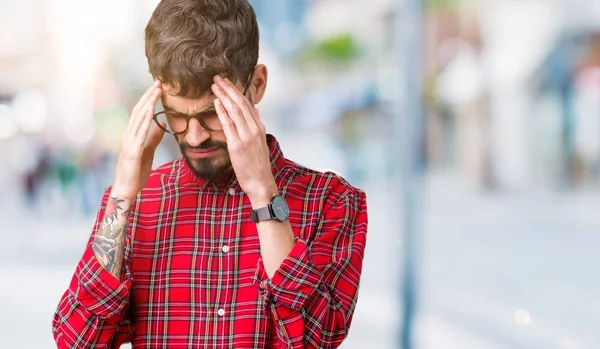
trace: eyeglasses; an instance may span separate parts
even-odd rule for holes
[[[224,130],[208,126],[217,124],[218,115],[213,105],[206,110],[194,115],[190,115],[169,110],[165,110],[155,113],[153,117],[156,124],[163,130],[168,133],[178,135],[188,131],[190,119],[196,119],[202,127],[211,132],[221,132]],[[247,93],[252,81],[254,71],[253,70],[249,77],[242,94],[252,102],[251,96],[247,96]]]

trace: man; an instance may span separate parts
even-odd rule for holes
[[[134,108],[124,136],[112,187],[106,191],[89,243],[54,316],[53,331],[58,348],[117,348],[128,341],[136,348],[336,348],[347,335],[355,307],[366,239],[367,219],[365,194],[332,173],[320,173],[300,166],[285,158],[274,136],[267,135],[254,104],[262,100],[267,84],[267,68],[258,64],[258,28],[254,12],[246,0],[162,0],[154,12],[146,28],[146,55],[155,81]],[[166,132],[175,135],[184,157],[151,171],[153,153]],[[163,111],[154,111],[157,100],[162,99]]]

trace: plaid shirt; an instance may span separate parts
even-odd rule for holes
[[[234,177],[223,183],[206,182],[195,176],[182,158],[162,166],[152,172],[148,184],[139,195],[130,218],[121,280],[116,279],[99,264],[89,244],[54,315],[53,332],[58,348],[118,348],[122,343],[132,342],[134,348],[336,348],[347,335],[357,300],[357,294],[366,240],[367,215],[365,194],[334,174],[317,172],[300,166],[284,157],[275,138],[269,134],[268,139],[273,173],[280,192],[290,207],[290,222],[296,238],[295,246],[270,280],[261,261],[257,227],[250,219],[251,204]],[[97,217],[90,243],[100,225],[110,189],[106,191]]]

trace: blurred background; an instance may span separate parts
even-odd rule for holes
[[[271,70],[267,95],[259,107],[268,131],[277,136],[287,157],[312,168],[335,171],[368,193],[369,235],[358,305],[345,348],[600,349],[600,252],[600,0],[252,0],[261,26],[261,61]],[[51,317],[88,239],[104,187],[111,184],[121,135],[131,109],[152,81],[144,54],[143,29],[158,0],[142,0],[89,2],[70,0],[0,0],[0,301],[0,335],[3,348],[52,348]],[[155,157],[156,166],[180,156],[174,141],[166,136]]]

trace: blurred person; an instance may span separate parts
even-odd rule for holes
[[[53,318],[53,334],[59,348],[117,348],[130,341],[134,348],[337,348],[347,335],[355,308],[366,240],[367,218],[365,193],[334,174],[314,171],[285,158],[275,137],[267,133],[253,104],[261,102],[267,86],[267,67],[258,64],[259,31],[254,12],[247,0],[163,0],[158,4],[145,30],[146,54],[154,82],[133,109],[122,143],[112,186],[105,193],[90,240]],[[154,153],[165,133],[173,134],[180,147],[182,157],[151,171]],[[155,112],[155,105],[160,98],[164,111]]]
[[[357,154],[360,154],[360,144],[364,143],[362,137],[363,135],[360,120],[364,115],[361,110],[353,109],[348,109],[340,113],[338,126],[336,131],[336,139],[338,142],[345,160],[347,175],[350,179],[350,180],[357,181],[363,180],[365,173],[365,169],[358,158]]]
[[[88,144],[78,155],[77,168],[78,180],[77,180],[82,212],[86,216],[93,214],[93,207],[102,196],[102,176],[104,172],[104,163],[103,158],[107,156],[107,152],[103,147],[96,144]]]
[[[22,173],[22,178],[26,202],[29,209],[36,211],[38,208],[40,193],[43,183],[51,174],[51,158],[50,151],[48,146],[43,146],[39,152],[39,155],[35,158],[33,166]],[[36,153],[32,151],[31,153]]]
[[[25,195],[27,205],[31,208],[37,208],[37,199],[38,179],[36,175],[37,174],[35,170],[29,170],[23,174],[23,184]]]
[[[73,187],[76,181],[77,173],[78,170],[76,162],[75,157],[72,150],[66,150],[60,153],[56,156],[54,165],[56,169],[56,173],[61,192],[62,197],[68,196],[72,196]]]

